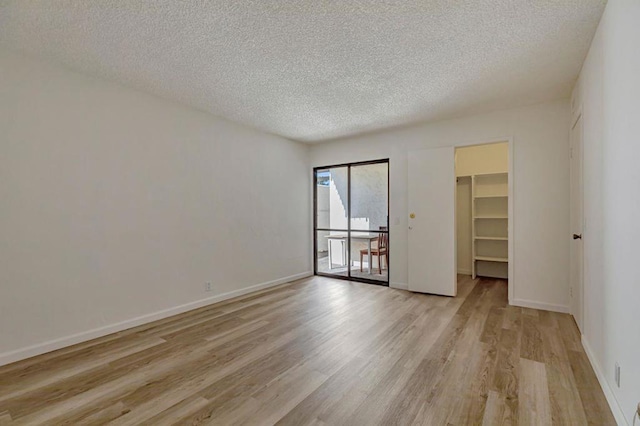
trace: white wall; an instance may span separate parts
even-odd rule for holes
[[[637,162],[640,157],[640,57],[638,49],[640,42],[640,3],[636,0],[611,0],[607,5],[574,91],[573,103],[576,114],[582,106],[583,116],[584,184],[584,305],[585,309],[583,341],[619,422],[630,423],[640,398],[640,277],[638,270],[640,231],[640,169]],[[614,378],[614,365],[616,361],[621,365],[621,387],[617,388]]]
[[[0,364],[130,325],[129,320],[146,321],[142,316],[177,307],[194,307],[205,299],[310,272],[310,178],[307,146],[251,130],[168,101],[7,52],[0,52],[0,313]],[[203,291],[206,281],[213,283],[213,293]]]
[[[510,295],[517,303],[557,310],[568,310],[569,248],[569,170],[568,147],[569,107],[567,99],[538,105],[443,121],[314,145],[311,150],[311,163],[315,166],[386,158],[390,158],[390,213],[391,281],[393,286],[407,286],[407,153],[411,150],[473,142],[481,143],[513,136],[514,146],[514,266],[514,294]]]
[[[508,142],[469,146],[456,149],[455,157],[456,165],[456,176],[468,176],[476,174],[501,173],[508,173]]]

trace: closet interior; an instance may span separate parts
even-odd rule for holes
[[[457,148],[455,155],[457,184],[456,189],[456,224],[458,273],[467,275],[508,279],[509,261],[508,249],[509,245],[509,203],[508,142],[497,143]]]

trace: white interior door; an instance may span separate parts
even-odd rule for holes
[[[409,219],[408,242],[408,288],[412,291],[451,296],[455,296],[457,292],[455,215],[455,194],[456,184],[453,146],[408,152],[408,195]]]
[[[570,255],[571,259],[570,290],[570,295],[571,311],[579,328],[583,333],[583,242],[582,238],[583,232],[583,165],[582,136],[582,115],[575,122],[571,130],[570,189],[571,226],[572,236]]]

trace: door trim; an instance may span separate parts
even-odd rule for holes
[[[573,151],[573,146],[572,141],[573,133],[579,122],[582,127],[580,145],[580,187],[581,194],[580,198],[581,220],[581,234],[583,238],[585,234],[584,201],[584,119],[582,103],[576,110],[574,116],[572,117],[569,138],[569,145],[570,155],[569,162],[571,174]],[[575,318],[573,294],[570,292],[569,308],[568,310],[576,323],[581,335],[585,334],[586,315],[585,308],[585,261],[584,248],[585,246],[584,239],[582,239],[582,252],[579,264],[581,270],[580,297],[577,302],[580,306],[581,324],[578,324]],[[571,291],[573,284],[573,277],[571,276],[573,257],[573,249],[570,248],[570,268],[569,291]],[[573,203],[570,203],[570,226],[572,226],[573,209]],[[570,234],[576,231],[572,228]],[[569,191],[573,191],[572,184]],[[573,195],[573,194],[570,194],[570,201]],[[572,240],[569,244],[573,244]]]
[[[514,144],[514,138],[510,136],[498,138],[469,141],[465,141],[454,143],[453,147],[456,148],[478,145],[486,145],[508,142],[508,299],[509,305],[513,305],[516,299],[514,296],[516,286],[515,273],[515,265],[514,246],[515,238],[514,225],[515,221],[514,208],[514,159],[515,155]]]

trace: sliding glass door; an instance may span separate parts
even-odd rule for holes
[[[314,207],[315,211],[314,228],[315,274],[386,285],[389,281],[389,227],[388,222],[389,186],[388,159],[368,162],[356,163],[314,168]]]

